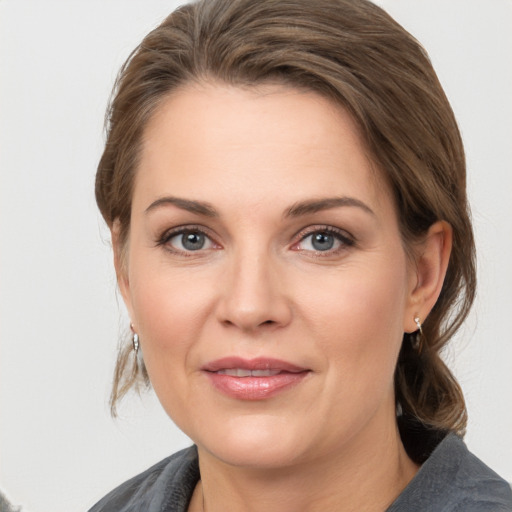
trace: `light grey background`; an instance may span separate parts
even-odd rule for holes
[[[109,418],[107,401],[119,330],[126,322],[117,294],[107,232],[94,204],[93,189],[95,168],[102,149],[102,125],[105,106],[117,69],[144,34],[173,9],[177,2],[158,0],[110,0],[82,1],[0,0],[0,486],[7,489],[13,500],[33,512],[69,512],[85,510],[111,488],[189,442],[168,420],[151,394],[141,401],[135,396],[127,401],[117,422]],[[473,316],[446,356],[455,369],[467,396],[470,419],[467,442],[473,451],[508,480],[512,480],[512,213],[512,4],[511,0],[380,0],[380,4],[419,39],[428,50],[460,122],[468,157],[469,186],[478,244],[480,289]]]

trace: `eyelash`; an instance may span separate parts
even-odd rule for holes
[[[292,247],[297,246],[303,242],[309,237],[315,234],[326,234],[334,237],[341,245],[341,246],[336,249],[331,249],[324,251],[317,250],[315,251],[309,251],[298,249],[297,250],[303,252],[313,252],[316,257],[326,257],[338,254],[340,252],[348,249],[356,244],[356,241],[354,237],[345,231],[328,225],[319,225],[315,226],[311,226],[301,231],[298,235],[300,238],[298,242],[294,243]]]
[[[334,237],[342,245],[336,249],[323,251],[319,250],[312,251],[301,249],[293,249],[299,252],[313,252],[316,257],[324,257],[335,254],[355,245],[356,241],[354,237],[347,232],[331,226],[325,225],[311,226],[304,229],[295,236],[300,239],[292,244],[292,249],[302,243],[309,237],[315,234],[326,234]],[[197,225],[189,225],[175,228],[164,232],[159,238],[155,245],[165,247],[167,251],[187,257],[198,256],[194,253],[201,253],[201,249],[194,251],[183,251],[167,245],[171,239],[177,236],[188,234],[200,234],[206,237],[213,245],[219,245],[212,238],[207,230],[201,226]]]
[[[189,225],[175,228],[164,232],[159,238],[156,245],[164,247],[168,251],[182,256],[189,257],[195,256],[202,251],[201,250],[193,251],[183,251],[166,244],[168,244],[171,239],[177,236],[188,234],[200,234],[204,236],[215,245],[218,245],[212,238],[207,230],[201,226]]]

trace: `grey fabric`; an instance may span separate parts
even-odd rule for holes
[[[0,512],[21,512],[21,507],[17,507],[13,505],[10,502],[4,493],[0,490]]]
[[[90,509],[90,512],[186,512],[191,497],[196,484],[199,479],[199,472],[197,452],[196,446],[192,446],[173,455],[163,460],[139,475],[122,484],[111,492]]]
[[[463,441],[454,434],[449,434],[436,448],[407,487],[389,508],[388,512],[512,512],[512,490],[506,482],[468,451]],[[199,472],[196,446],[177,453],[123,484],[105,497],[92,508],[89,512],[186,512],[192,494],[199,477]]]
[[[434,512],[512,512],[512,490],[506,482],[469,451],[463,441],[454,434],[449,434],[437,447],[426,461],[406,488],[389,508],[386,512],[402,512],[411,511]]]

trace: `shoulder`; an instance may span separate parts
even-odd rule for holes
[[[0,511],[5,512],[21,512],[21,507],[19,508],[14,506],[7,497],[1,489],[0,490]]]
[[[147,512],[172,510],[173,512],[186,511],[192,493],[199,478],[197,448],[193,446],[178,452],[156,464],[142,473],[125,482],[108,494],[91,508],[89,512],[127,512],[143,510]]]
[[[468,450],[462,439],[454,434],[449,434],[436,448],[424,463],[415,477],[388,510],[388,512],[397,512],[413,510],[421,510],[427,512],[487,512],[512,512],[512,491],[510,485]]]

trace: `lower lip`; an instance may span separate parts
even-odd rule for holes
[[[309,373],[308,371],[294,373],[284,372],[277,375],[265,377],[238,377],[212,372],[205,372],[216,389],[229,397],[241,400],[261,400],[272,397],[300,383]]]

